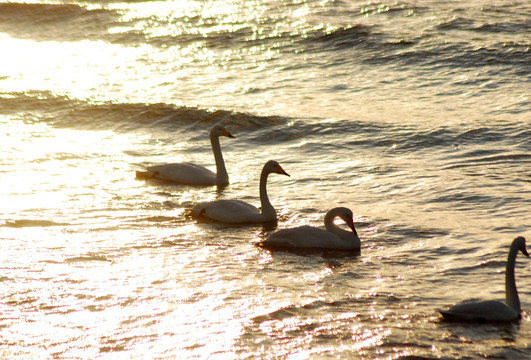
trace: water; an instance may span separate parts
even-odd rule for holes
[[[490,358],[525,359],[531,357],[531,263],[521,254],[517,259],[516,275],[524,318],[516,324],[474,325],[443,323],[435,310],[468,298],[504,299],[504,267],[510,242],[518,235],[529,237],[531,192],[530,151],[531,6],[525,1],[366,2],[362,1],[179,1],[74,1],[67,3],[48,1],[0,3],[0,129],[0,230],[2,271],[0,275],[0,354],[9,359],[46,358],[236,358]],[[278,229],[306,224],[320,226],[327,210],[338,205],[351,207],[362,242],[361,254],[268,251],[255,245],[274,229],[260,226],[227,226],[193,221],[186,211],[199,201],[234,197],[258,205],[258,178],[262,164],[271,158],[277,160],[292,177],[270,175],[269,196],[279,215]],[[223,189],[177,186],[135,180],[134,171],[155,163],[190,161],[214,167],[207,131],[220,121],[237,137],[220,141],[232,184]]]

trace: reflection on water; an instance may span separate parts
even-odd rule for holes
[[[504,299],[504,266],[510,242],[517,235],[529,236],[529,121],[528,90],[521,82],[528,76],[529,44],[526,25],[529,4],[500,1],[488,5],[427,2],[423,4],[307,1],[294,3],[225,1],[181,2],[0,3],[0,42],[6,55],[0,61],[0,264],[0,321],[2,328],[0,352],[4,358],[251,358],[309,358],[494,357],[512,359],[529,358],[531,291],[529,259],[517,258],[516,279],[524,312],[521,322],[513,324],[452,324],[441,322],[436,310],[466,298]],[[270,251],[257,245],[273,230],[305,225],[321,226],[325,211],[337,206],[351,207],[362,243],[360,254],[346,254],[328,251]],[[197,202],[229,197],[259,204],[258,183],[262,163],[271,158],[280,162],[292,177],[269,179],[268,194],[280,217],[274,226],[230,226],[192,221],[187,212]],[[135,179],[135,171],[151,164],[188,161],[215,167],[207,133],[213,123],[223,123],[237,138],[222,146],[231,184],[224,188],[179,186]]]
[[[144,164],[172,161],[175,157],[149,135],[95,130],[56,129],[50,123],[22,121],[12,117],[2,119],[9,136],[2,146],[4,157],[1,201],[4,276],[2,282],[6,296],[3,301],[4,345],[8,355],[45,357],[50,354],[94,356],[134,351],[136,355],[158,353],[161,357],[181,350],[190,356],[276,356],[292,354],[311,357],[320,355],[383,356],[458,356],[493,351],[492,341],[499,343],[501,356],[515,355],[507,346],[521,348],[529,330],[527,317],[518,325],[472,328],[441,324],[435,309],[458,301],[465,292],[487,298],[503,298],[503,277],[498,273],[503,267],[511,234],[499,235],[497,228],[511,224],[492,222],[492,212],[515,222],[504,231],[525,230],[518,207],[490,209],[489,205],[511,193],[515,202],[526,201],[518,191],[525,183],[502,184],[494,177],[474,178],[475,186],[455,168],[440,169],[453,161],[474,165],[451,148],[412,154],[398,146],[384,146],[383,156],[375,157],[371,146],[361,146],[353,153],[349,144],[367,134],[351,135],[346,139],[310,134],[305,145],[280,154],[273,134],[278,128],[241,131],[236,144],[226,144],[227,167],[234,183],[224,189],[175,186],[136,180],[133,171]],[[255,245],[276,227],[197,224],[186,216],[187,210],[198,201],[227,197],[258,202],[258,169],[255,158],[275,158],[287,164],[293,177],[283,182],[272,178],[268,192],[280,215],[276,229],[307,224],[320,227],[326,209],[340,204],[353,207],[363,249],[357,256],[324,252],[271,252]],[[188,141],[184,134],[179,134],[175,154],[213,167],[210,145],[202,139]],[[524,309],[528,308],[527,264],[517,262],[517,279]],[[270,143],[245,151],[241,143],[260,134],[271,137]],[[492,164],[498,172],[515,167],[522,157],[517,156]],[[479,192],[484,187],[491,192],[475,199],[462,197],[461,193]],[[498,262],[491,268],[477,265],[490,260]],[[397,132],[393,144],[404,143],[398,136],[411,137]],[[484,287],[487,275],[493,286]],[[479,239],[492,245],[484,248]]]

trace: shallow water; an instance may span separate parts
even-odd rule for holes
[[[442,322],[436,310],[468,298],[504,298],[504,271],[509,244],[518,234],[530,238],[531,163],[529,3],[516,1],[473,2],[293,2],[192,1],[44,2],[0,4],[0,42],[5,54],[0,61],[0,231],[1,247],[0,352],[3,358],[334,358],[475,358],[484,356],[513,359],[530,357],[531,262],[523,256],[517,257],[516,278],[523,310],[523,320],[514,324],[459,324]],[[292,177],[270,175],[267,191],[279,215],[278,229],[307,224],[321,227],[325,211],[338,205],[351,207],[362,243],[361,253],[269,251],[256,245],[275,228],[251,225],[237,226],[195,222],[187,212],[198,201],[237,197],[258,206],[258,177],[263,163],[276,159]],[[214,167],[207,131],[221,121],[237,139],[220,139],[232,184],[223,189],[171,185],[135,179],[134,172],[154,163],[189,161]]]

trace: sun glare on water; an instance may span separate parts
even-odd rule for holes
[[[119,165],[112,161],[104,161],[110,157],[120,155],[132,141],[129,135],[117,135],[109,131],[98,131],[63,129],[56,129],[52,132],[47,124],[40,122],[33,123],[29,120],[24,121],[6,118],[2,128],[6,129],[0,150],[10,161],[3,164],[3,170],[10,175],[2,177],[0,213],[17,213],[23,218],[24,211],[33,209],[64,208],[64,202],[72,201],[72,195],[81,203],[88,197],[75,196],[79,189],[85,187],[87,192],[98,191],[100,196],[106,199],[109,195],[102,192],[103,184],[112,182],[114,175],[112,169]],[[93,202],[93,196],[88,196],[89,202]],[[82,203],[77,208],[84,208]]]

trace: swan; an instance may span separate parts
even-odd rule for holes
[[[261,172],[259,189],[260,193],[261,211],[254,206],[240,200],[218,200],[209,202],[205,202],[197,204],[191,209],[191,216],[197,218],[205,218],[216,221],[226,223],[260,223],[276,221],[277,217],[276,211],[269,201],[266,188],[267,178],[270,173],[275,173],[290,176],[276,161],[270,160],[264,166]]]
[[[284,229],[274,232],[265,240],[260,244],[265,247],[313,248],[333,249],[350,250],[360,250],[360,240],[354,226],[352,210],[344,207],[337,207],[328,211],[324,218],[325,230],[319,228],[308,226],[302,226],[289,229]],[[344,230],[334,224],[334,219],[339,216],[352,230],[352,232]]]
[[[213,185],[224,186],[229,184],[229,178],[223,158],[219,141],[220,136],[235,138],[225,127],[218,124],[213,126],[210,132],[210,139],[216,165],[216,173],[209,170],[204,167],[190,163],[176,163],[157,165],[148,167],[146,172],[136,171],[136,177],[143,179],[155,179],[170,182],[192,185]]]
[[[513,240],[509,252],[506,268],[505,289],[506,287],[506,303],[494,300],[475,302],[466,301],[451,307],[447,310],[438,310],[446,320],[469,321],[488,321],[492,322],[499,321],[511,321],[518,320],[521,315],[521,310],[519,298],[515,282],[514,272],[516,257],[519,250],[526,256],[530,256],[526,249],[525,237],[519,236]]]

